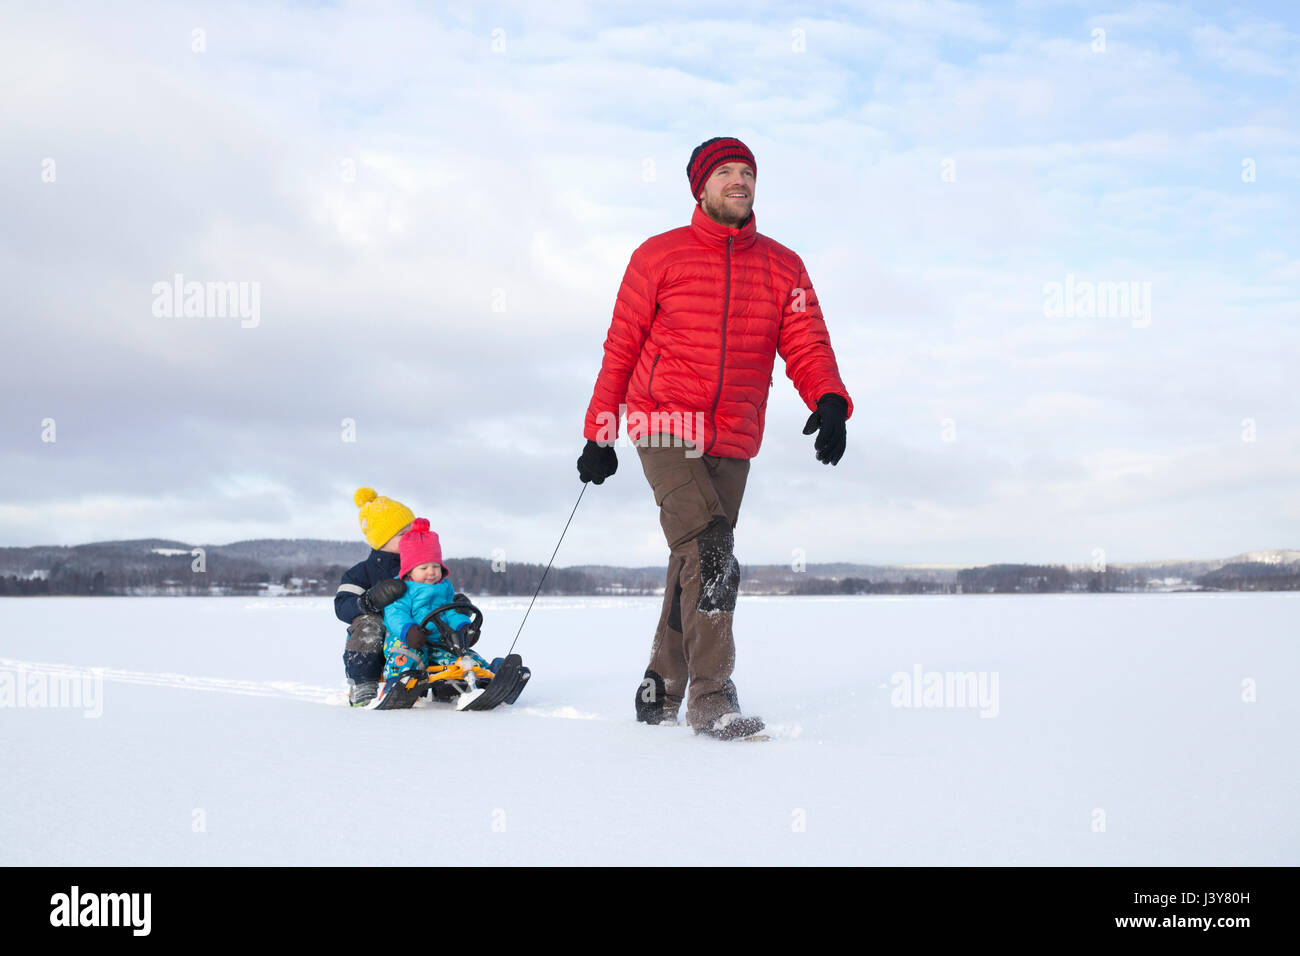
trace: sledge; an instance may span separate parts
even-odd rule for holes
[[[420,624],[426,631],[432,623],[440,638],[427,644],[457,656],[450,664],[431,664],[424,671],[412,670],[389,680],[370,710],[408,709],[425,696],[435,701],[454,704],[456,710],[490,710],[502,704],[514,704],[531,676],[531,671],[523,665],[521,657],[515,653],[492,661],[490,667],[485,667],[468,651],[478,642],[484,614],[463,594],[457,592],[453,602],[431,610]],[[452,629],[440,616],[448,610],[455,610],[472,618],[462,634]]]

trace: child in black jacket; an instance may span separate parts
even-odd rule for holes
[[[399,541],[414,519],[414,513],[400,502],[377,495],[374,489],[365,487],[355,490],[354,501],[360,511],[359,518],[363,533],[372,550],[367,558],[343,574],[334,602],[336,616],[349,626],[343,659],[349,688],[349,701],[352,706],[365,706],[376,696],[384,665],[383,643],[385,634],[383,618],[384,607],[405,593],[405,585],[397,579],[400,566]]]

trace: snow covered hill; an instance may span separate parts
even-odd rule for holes
[[[1293,630],[1300,594],[1289,593],[816,598],[742,598],[738,613],[741,703],[773,724],[777,739],[760,745],[699,740],[682,728],[648,728],[632,721],[632,702],[659,607],[655,598],[544,599],[533,611],[518,647],[536,675],[518,706],[480,714],[429,707],[387,714],[344,707],[340,658],[344,633],[327,600],[36,598],[6,600],[0,657],[0,864],[458,863],[776,864],[1300,864],[1300,825],[1296,821],[1299,656]],[[523,613],[523,599],[485,600],[484,652],[503,653]]]

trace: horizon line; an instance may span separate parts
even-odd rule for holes
[[[1057,566],[1067,568],[1080,568],[1089,566],[1089,561],[1071,562],[1055,561],[999,560],[976,563],[935,562],[927,561],[902,563],[894,562],[839,559],[805,563],[806,567],[837,564],[903,569],[947,571],[1001,565]],[[131,544],[156,541],[169,544],[186,545],[190,548],[221,548],[257,542],[316,542],[345,546],[354,545],[352,540],[319,538],[245,538],[223,544],[189,544],[178,539],[146,538],[112,539],[71,544],[0,545],[0,549],[75,548],[96,545]],[[1200,562],[1226,559],[1219,556],[1207,558],[1167,558],[1132,561],[1105,560],[1105,567],[1119,567]],[[561,568],[588,567],[611,567],[623,569],[651,568],[659,565],[633,565],[586,562],[580,564],[554,565]],[[1228,557],[1261,553],[1294,553],[1300,563],[1300,548],[1255,548],[1233,554]],[[742,561],[742,566],[757,567],[779,567],[789,565],[789,560],[779,561]],[[462,555],[457,558],[448,556],[447,560],[493,560],[479,555]],[[541,565],[545,562],[523,560],[512,563]],[[358,547],[370,547],[365,541],[358,543]]]

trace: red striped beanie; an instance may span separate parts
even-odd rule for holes
[[[743,142],[733,137],[715,137],[697,146],[693,152],[688,163],[687,171],[693,198],[698,200],[705,181],[715,168],[727,162],[742,161],[751,166],[756,176],[757,168],[753,154]]]

